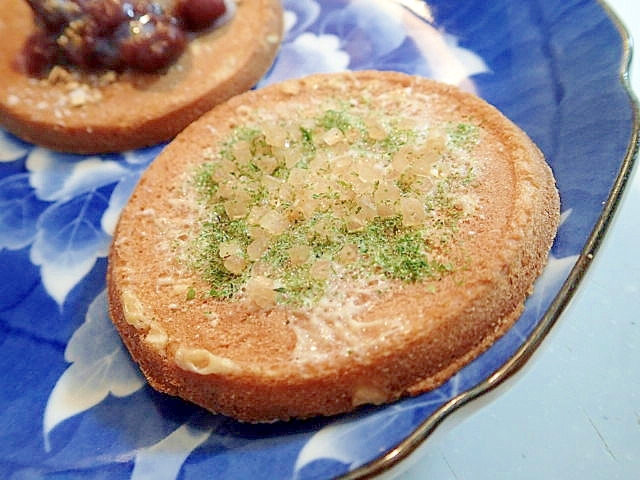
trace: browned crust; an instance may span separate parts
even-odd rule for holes
[[[245,421],[263,421],[334,414],[352,410],[359,401],[353,399],[364,392],[368,402],[381,403],[433,389],[482,352],[511,327],[521,313],[525,299],[546,262],[547,256],[558,226],[559,200],[553,176],[540,151],[521,130],[484,101],[450,86],[397,73],[361,72],[330,75],[317,75],[243,94],[217,107],[178,136],[146,172],[120,219],[109,256],[108,289],[111,316],[128,349],[154,388],[187,399],[206,408]],[[167,211],[166,197],[178,195],[179,186],[170,180],[201,160],[202,147],[213,144],[242,119],[243,106],[254,108],[292,103],[300,104],[324,96],[345,96],[366,86],[373,94],[401,86],[426,96],[425,114],[444,119],[477,118],[494,141],[485,147],[490,157],[477,190],[481,198],[482,216],[473,217],[460,232],[459,243],[469,256],[467,266],[437,283],[437,294],[430,294],[424,284],[409,285],[385,297],[366,314],[375,319],[397,316],[407,319],[404,331],[387,337],[383,331],[362,332],[377,340],[355,359],[336,355],[331,361],[297,368],[288,357],[296,341],[287,324],[287,311],[264,311],[213,302],[207,307],[222,312],[223,327],[212,328],[195,313],[202,306],[195,302],[192,312],[163,316],[163,300],[154,291],[157,279],[172,261],[152,246],[167,223],[179,222],[180,211]],[[174,360],[175,351],[184,343],[233,359],[242,368],[234,373],[202,375],[181,369]],[[123,290],[135,289],[149,313],[170,335],[166,348],[156,349],[144,340],[148,329],[134,327],[125,320],[122,301]],[[140,212],[152,206],[162,222]]]
[[[0,14],[0,125],[24,140],[56,150],[77,153],[102,153],[143,147],[171,139],[186,126],[215,105],[254,86],[272,64],[281,41],[283,29],[283,14],[280,0],[240,0],[234,18],[221,27],[205,34],[192,41],[188,50],[166,73],[150,74],[123,74],[113,83],[93,89],[89,94],[101,96],[99,100],[91,100],[77,107],[61,104],[67,100],[71,89],[68,83],[55,84],[34,80],[16,70],[14,63],[33,27],[32,13],[24,0],[6,0]]]

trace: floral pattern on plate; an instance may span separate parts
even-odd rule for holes
[[[524,128],[542,148],[555,171],[563,202],[563,222],[549,262],[519,322],[494,346],[436,390],[386,406],[365,408],[348,415],[265,425],[247,425],[207,413],[198,408],[150,390],[128,356],[108,317],[104,286],[108,246],[119,213],[143,171],[164,145],[118,154],[85,157],[56,153],[28,144],[0,130],[0,336],[3,354],[0,358],[0,478],[36,478],[182,479],[211,477],[332,478],[374,461],[405,439],[450,400],[482,383],[528,342],[575,265],[621,172],[632,129],[632,107],[618,76],[623,54],[621,33],[597,1],[500,1],[491,3],[406,0],[285,0],[287,34],[275,64],[258,86],[309,73],[364,69],[397,70],[445,81],[477,93],[493,103]],[[608,138],[606,145],[586,133],[595,131]]]

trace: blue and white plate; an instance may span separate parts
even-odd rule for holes
[[[562,224],[548,264],[520,320],[500,341],[437,390],[384,407],[366,408],[345,416],[263,425],[248,425],[210,414],[180,400],[163,396],[149,388],[129,359],[108,318],[104,292],[107,251],[117,216],[141,173],[164,146],[111,155],[77,156],[56,153],[27,144],[0,130],[0,479],[130,479],[275,478],[322,479],[345,475],[351,478],[383,472],[413,451],[451,411],[495,386],[521,367],[557,319],[595,253],[629,172],[637,136],[637,111],[624,82],[630,42],[605,5],[596,0],[432,0],[285,0],[287,34],[277,61],[260,85],[313,72],[352,69],[398,70],[454,83],[487,99],[528,132],[545,153],[557,177],[562,199]]]

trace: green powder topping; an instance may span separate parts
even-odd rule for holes
[[[267,122],[237,128],[218,151],[205,151],[207,160],[194,175],[194,183],[207,212],[198,238],[188,247],[190,263],[212,285],[209,294],[216,298],[234,299],[246,294],[262,307],[277,305],[312,306],[326,293],[329,283],[338,279],[372,279],[408,282],[436,279],[454,270],[455,266],[446,257],[446,246],[456,233],[459,221],[473,209],[473,194],[467,191],[475,176],[470,151],[479,140],[479,128],[470,123],[430,127],[411,119],[349,107],[327,109],[316,117]]]

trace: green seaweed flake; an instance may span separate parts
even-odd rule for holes
[[[353,239],[359,246],[360,253],[368,267],[378,271],[388,278],[411,282],[436,277],[440,267],[430,260],[428,252],[429,248],[421,229],[402,227],[402,217],[396,216],[388,219],[377,218],[365,229],[361,232],[353,234]]]
[[[355,126],[355,120],[351,117],[343,110],[337,110],[329,109],[322,116],[317,119],[317,124],[327,131],[333,128],[337,128],[344,133]]]
[[[330,210],[317,211],[311,218],[293,220],[285,232],[270,238],[268,247],[258,261],[267,266],[266,275],[276,280],[277,303],[298,306],[311,306],[325,294],[328,287],[327,280],[314,277],[312,265],[320,259],[332,262],[333,268],[340,264],[341,275],[357,278],[364,276],[377,276],[408,282],[435,279],[454,270],[455,265],[434,260],[431,250],[435,244],[440,248],[454,236],[462,213],[454,202],[456,188],[472,183],[474,171],[470,168],[461,174],[455,172],[437,183],[432,192],[423,198],[425,211],[433,213],[429,226],[411,227],[403,225],[401,214],[384,218],[376,216],[360,230],[348,231],[346,220]],[[237,297],[250,277],[253,263],[247,260],[247,267],[237,275],[225,269],[225,260],[220,257],[220,243],[233,240],[239,244],[246,260],[246,248],[252,243],[246,218],[231,221],[217,195],[220,186],[215,179],[227,174],[244,191],[248,208],[267,205],[271,208],[281,208],[292,204],[274,199],[261,182],[265,174],[258,166],[263,154],[281,159],[267,142],[265,133],[256,127],[240,127],[234,131],[216,154],[195,173],[193,183],[207,207],[209,218],[203,222],[200,234],[190,248],[192,265],[210,284],[210,295],[221,300]],[[299,129],[299,137],[288,139],[288,147],[296,147],[301,156],[295,167],[308,169],[322,148],[331,148],[321,143],[323,133],[336,128],[344,133],[351,132],[350,155],[386,162],[404,145],[418,141],[421,134],[417,130],[399,128],[391,121],[382,119],[387,136],[381,140],[374,140],[368,136],[363,118],[355,114],[346,106],[342,109],[328,109],[316,117],[292,127]],[[448,130],[449,148],[466,150],[479,139],[478,126],[459,122]],[[349,207],[348,201],[342,204],[337,192],[348,190],[351,186],[349,177],[332,179],[335,189],[312,194],[311,198],[359,211],[359,206]],[[301,245],[308,246],[310,254],[307,262],[293,264],[290,258],[290,248]],[[403,195],[418,195],[413,178],[408,176],[397,179]],[[340,251],[347,244],[356,245],[358,254],[354,262],[341,262]],[[238,142],[248,142],[251,158],[235,159],[234,151]],[[289,176],[289,168],[282,162],[271,172],[271,176],[286,182]],[[354,129],[361,133],[353,136]],[[324,228],[318,230],[321,221]]]
[[[232,240],[237,240],[245,247],[249,242],[245,221],[229,221],[224,213],[219,213],[214,216],[219,220],[204,223],[194,249],[193,262],[193,267],[202,273],[204,277],[210,284],[210,295],[216,298],[229,298],[238,292],[247,279],[246,275],[237,275],[230,272],[225,268],[223,260],[219,254],[220,244]]]
[[[478,127],[471,123],[460,123],[451,126],[448,133],[451,144],[455,147],[465,149],[469,149],[478,143],[480,131]]]
[[[416,140],[417,136],[416,132],[412,130],[392,128],[385,139],[380,142],[380,150],[390,156],[397,152],[402,147]]]

